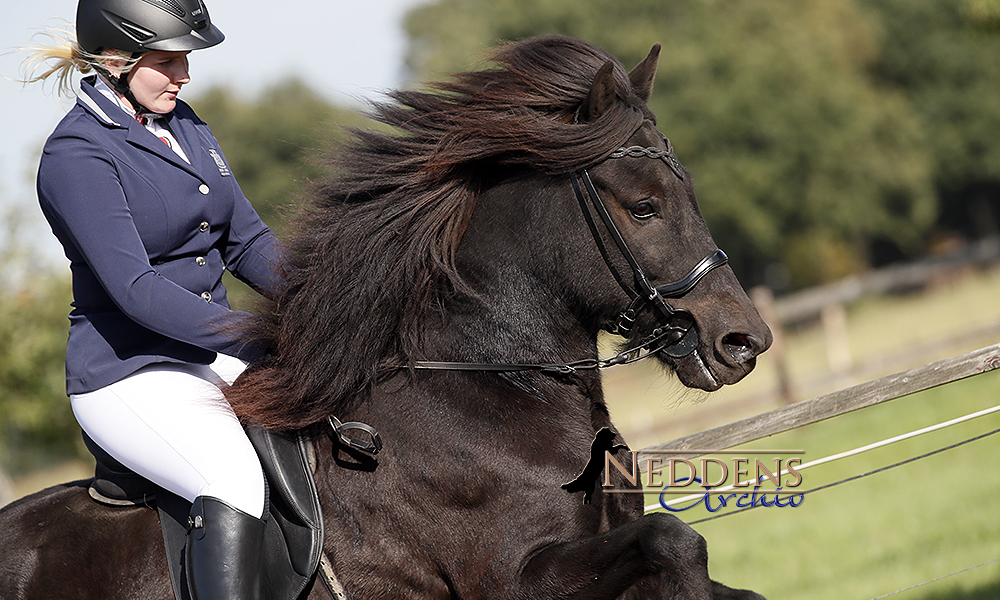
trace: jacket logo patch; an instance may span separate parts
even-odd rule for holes
[[[213,148],[209,148],[207,151],[213,159],[219,170],[221,176],[230,176],[231,172],[228,166],[224,161],[221,155]]]

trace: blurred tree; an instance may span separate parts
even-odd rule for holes
[[[962,8],[974,25],[989,29],[997,29],[1000,25],[1000,0],[964,0]]]
[[[904,95],[921,116],[926,138],[926,148],[934,163],[934,182],[941,201],[941,227],[971,237],[1000,234],[1000,83],[1000,0],[858,0],[880,17],[877,60],[871,65],[873,77],[884,87]]]
[[[918,248],[937,211],[930,177],[932,165],[921,120],[902,94],[874,84],[869,74],[877,57],[878,22],[850,0],[805,0],[784,3],[765,0],[592,1],[552,0],[442,0],[411,12],[406,25],[412,40],[408,64],[421,77],[470,68],[470,58],[497,41],[558,32],[600,44],[630,66],[640,61],[654,41],[663,43],[656,89],[650,102],[662,130],[671,137],[679,156],[696,176],[703,212],[719,243],[729,250],[743,283],[757,283],[792,250],[806,252],[795,271],[832,278],[845,274],[823,263],[831,252],[845,253],[834,262],[843,266],[865,264],[869,240],[882,236],[909,250]],[[824,240],[823,251],[809,255],[809,236]],[[791,281],[792,286],[813,283],[812,278]]]
[[[23,239],[23,214],[11,208],[4,217],[3,245],[0,249],[0,464],[14,474],[40,466],[53,459],[77,455],[82,451],[82,442],[65,393],[64,360],[71,294],[68,278],[61,272],[40,267],[34,248]]]

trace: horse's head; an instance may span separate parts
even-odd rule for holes
[[[372,115],[397,131],[359,130],[332,158],[339,176],[317,186],[315,201],[299,220],[290,246],[294,264],[285,293],[256,319],[249,338],[271,349],[272,357],[228,393],[240,415],[271,427],[296,428],[322,422],[331,414],[347,414],[356,401],[385,377],[407,367],[430,368],[430,361],[462,361],[464,367],[498,366],[584,359],[592,365],[598,328],[627,308],[636,294],[653,300],[636,303],[629,345],[641,344],[674,368],[685,385],[710,390],[738,380],[753,368],[755,357],[769,346],[771,335],[728,267],[719,266],[715,246],[695,203],[691,176],[676,161],[647,106],[659,48],[630,73],[600,47],[569,38],[547,37],[506,45],[495,56],[498,68],[461,74],[426,90],[399,90]],[[607,268],[579,208],[571,183],[574,177],[581,194],[600,201],[649,284],[631,293],[622,291],[635,279],[625,252],[608,240]],[[611,228],[598,221],[596,238],[606,238]],[[690,273],[692,285],[670,286]],[[627,284],[619,287],[614,272]]]
[[[660,335],[651,345],[657,358],[671,366],[685,385],[711,391],[738,381],[754,368],[756,356],[766,350],[772,341],[771,333],[719,252],[700,213],[695,197],[692,175],[677,161],[668,139],[659,132],[645,104],[650,96],[659,50],[657,45],[646,59],[628,75],[631,90],[623,90],[620,73],[616,81],[614,61],[608,61],[596,74],[589,92],[574,117],[581,124],[598,121],[623,99],[640,104],[647,117],[620,148],[598,163],[571,175],[581,209],[592,213],[590,226],[596,242],[592,257],[597,260],[597,248],[603,246],[604,261],[615,278],[605,282],[616,302],[608,303],[602,316],[606,327],[627,337],[627,345],[635,346]]]

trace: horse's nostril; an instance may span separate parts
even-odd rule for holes
[[[752,338],[748,334],[740,333],[729,333],[722,338],[723,351],[733,358],[738,363],[745,363],[752,359],[756,354]]]

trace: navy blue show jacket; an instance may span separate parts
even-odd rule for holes
[[[276,294],[283,282],[284,249],[242,193],[210,128],[182,101],[166,118],[169,128],[190,160],[189,165],[164,143],[98,91],[91,78],[84,80],[80,97],[47,140],[40,163],[37,186],[41,209],[69,259],[74,287],[66,363],[68,395],[89,392],[119,380],[146,365],[159,362],[210,364],[219,352],[253,361],[261,351],[239,341],[240,324],[249,314],[230,310],[221,276],[226,269],[264,294]]]

